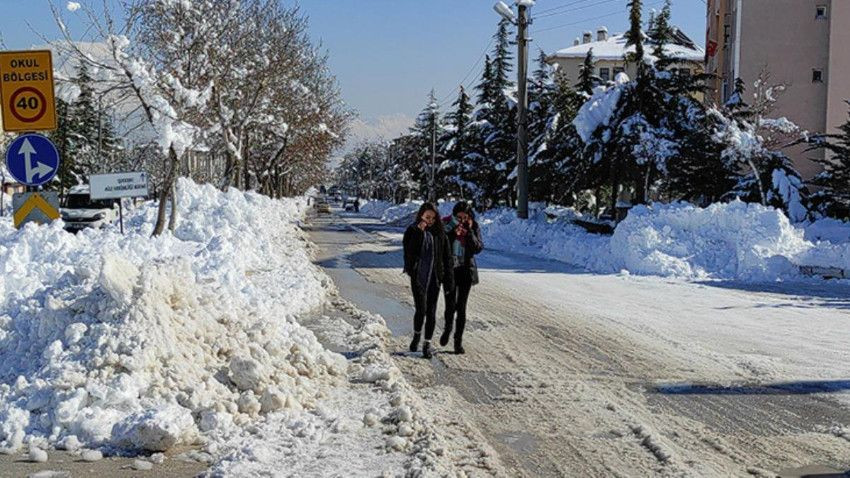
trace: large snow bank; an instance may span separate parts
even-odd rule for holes
[[[362,213],[370,217],[377,218],[387,223],[406,226],[414,220],[416,214],[423,203],[422,201],[410,201],[396,205],[388,202],[380,201],[373,201],[360,208]],[[441,216],[446,216],[451,214],[453,208],[456,203],[452,201],[440,201],[437,206]]]
[[[755,282],[800,279],[799,265],[837,267],[850,270],[850,225],[833,221],[822,221],[808,225],[806,230],[792,225],[784,214],[775,208],[735,201],[701,208],[685,203],[634,207],[610,237],[591,234],[569,221],[581,216],[571,209],[551,208],[532,215],[529,220],[518,220],[513,209],[490,210],[479,218],[485,245],[488,249],[509,251],[566,262],[594,272],[607,273],[625,272],[641,275],[654,275],[696,280],[717,279]]]
[[[686,204],[656,205],[651,208],[640,206],[633,208],[625,220],[616,229],[610,243],[613,262],[616,266],[635,274],[685,277],[695,279],[715,278],[749,280],[772,280],[795,275],[797,271],[791,260],[811,248],[812,244],[804,239],[802,231],[793,227],[783,213],[776,209],[738,201],[724,204],[714,204],[704,209]]]
[[[26,444],[72,448],[80,446],[114,446],[127,449],[164,450],[176,444],[197,442],[205,432],[246,423],[253,417],[279,409],[309,407],[346,368],[343,357],[327,351],[292,317],[324,301],[325,277],[312,264],[304,246],[301,232],[294,224],[307,208],[304,200],[272,200],[254,193],[227,192],[181,180],[178,186],[181,222],[176,234],[150,238],[155,208],[149,203],[130,214],[128,235],[122,237],[113,229],[65,233],[59,223],[44,227],[30,225],[17,232],[8,221],[0,221],[0,364],[0,448],[10,452]],[[265,276],[265,281],[248,280]]]

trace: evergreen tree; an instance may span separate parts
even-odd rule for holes
[[[445,160],[439,169],[441,184],[445,186],[446,192],[465,199],[475,189],[472,176],[473,170],[472,166],[467,160],[467,156],[471,153],[474,143],[470,126],[471,116],[473,109],[470,99],[464,88],[460,85],[458,97],[453,104],[454,110],[446,117],[448,126],[441,142],[444,146],[443,152]]]
[[[595,75],[595,63],[592,49],[589,49],[580,70],[578,81],[576,85],[577,90],[588,98],[592,95],[594,88],[602,82],[601,78]]]
[[[73,129],[76,125],[76,120],[71,115],[72,110],[67,102],[58,97],[56,101],[57,125],[57,129],[49,133],[49,137],[56,146],[60,156],[60,166],[57,175],[59,179],[61,191],[64,191],[78,183],[78,179],[75,175],[76,167],[75,162],[76,154],[77,136]]]
[[[476,128],[476,146],[473,150],[473,156],[477,161],[476,182],[480,188],[478,193],[481,199],[497,200],[501,196],[509,204],[513,204],[516,161],[516,113],[515,104],[507,91],[515,85],[510,79],[512,57],[510,53],[510,23],[504,20],[499,23],[494,39],[495,44],[492,57],[488,57],[482,79],[477,88],[479,92],[478,108],[474,116]]]
[[[628,55],[627,61],[636,64],[638,78],[642,76],[645,66],[645,60],[644,41],[642,27],[642,0],[629,0],[628,5],[630,14],[629,19],[630,25],[624,36],[626,40],[626,47],[633,46],[636,50]]]
[[[659,14],[652,17],[647,35],[650,42],[653,46],[652,54],[655,58],[655,68],[661,70],[666,69],[670,64],[672,60],[667,54],[664,47],[671,42],[673,34],[673,28],[670,24],[671,16],[671,5],[670,0],[666,0],[664,6]]]
[[[436,94],[433,89],[429,95],[427,104],[419,115],[410,131],[413,136],[413,153],[418,165],[413,171],[413,177],[420,183],[420,195],[432,201],[437,199],[438,178],[436,177],[437,169],[443,158],[439,150],[435,150],[434,164],[432,164],[432,148],[437,148],[436,139],[442,137],[443,133]],[[434,188],[430,188],[433,183]]]
[[[839,127],[840,133],[818,137],[813,140],[814,145],[811,149],[821,149],[826,151],[825,158],[817,160],[824,166],[824,171],[814,178],[813,184],[821,188],[812,199],[814,204],[820,211],[833,217],[845,219],[850,218],[850,118],[849,120]]]

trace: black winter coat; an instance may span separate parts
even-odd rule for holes
[[[477,222],[473,221],[468,243],[464,250],[464,264],[456,264],[456,266],[467,266],[470,268],[472,284],[479,284],[479,277],[476,259],[474,256],[481,252],[484,248],[479,226]],[[450,255],[453,248],[453,244],[456,239],[455,229],[446,232],[448,240]]]
[[[453,271],[452,264],[451,252],[448,241],[445,234],[432,233],[434,240],[434,269],[438,282],[445,285],[445,288],[450,290],[454,288],[454,275],[445,271]],[[415,224],[413,224],[406,229],[403,239],[404,261],[404,272],[412,277],[416,277],[420,260],[422,245],[424,238],[424,232]],[[435,227],[443,227],[439,220],[435,225],[428,229],[431,230]]]

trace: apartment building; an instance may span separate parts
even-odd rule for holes
[[[850,0],[707,0],[706,72],[716,75],[709,92],[709,99],[719,104],[728,99],[732,92],[736,78],[742,78],[751,94],[756,80],[763,70],[769,74],[771,83],[784,84],[787,90],[777,99],[773,117],[786,117],[811,133],[835,132],[838,126],[847,120],[848,106],[845,102],[850,96]],[[804,152],[805,147],[790,148],[788,153],[805,179],[813,178],[822,168],[812,160],[822,156],[823,152]]]
[[[558,67],[559,71],[565,72],[570,80],[577,80],[587,53],[592,50],[595,62],[594,66],[596,75],[606,81],[613,80],[618,73],[623,72],[633,78],[636,73],[636,65],[626,63],[625,58],[628,53],[634,51],[634,47],[626,47],[626,40],[623,34],[609,35],[608,29],[604,26],[598,28],[595,37],[591,31],[584,32],[581,39],[576,38],[572,46],[558,51],[547,57],[547,62]],[[676,29],[671,44],[665,46],[665,51],[670,57],[678,60],[672,67],[680,74],[697,74],[703,72],[703,61],[706,53],[680,30]]]

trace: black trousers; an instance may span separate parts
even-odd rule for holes
[[[436,278],[436,274],[432,273],[430,286],[425,291],[420,285],[415,277],[411,277],[411,288],[413,295],[415,307],[414,322],[414,332],[418,334],[422,332],[424,322],[425,333],[424,339],[429,341],[432,339],[436,323],[436,311],[439,294],[440,286]]]
[[[466,322],[466,318],[467,304],[472,285],[472,274],[470,268],[466,266],[454,268],[455,290],[445,292],[445,300],[446,304],[445,313],[445,334],[450,334],[454,328],[454,337],[455,343],[461,344]]]

